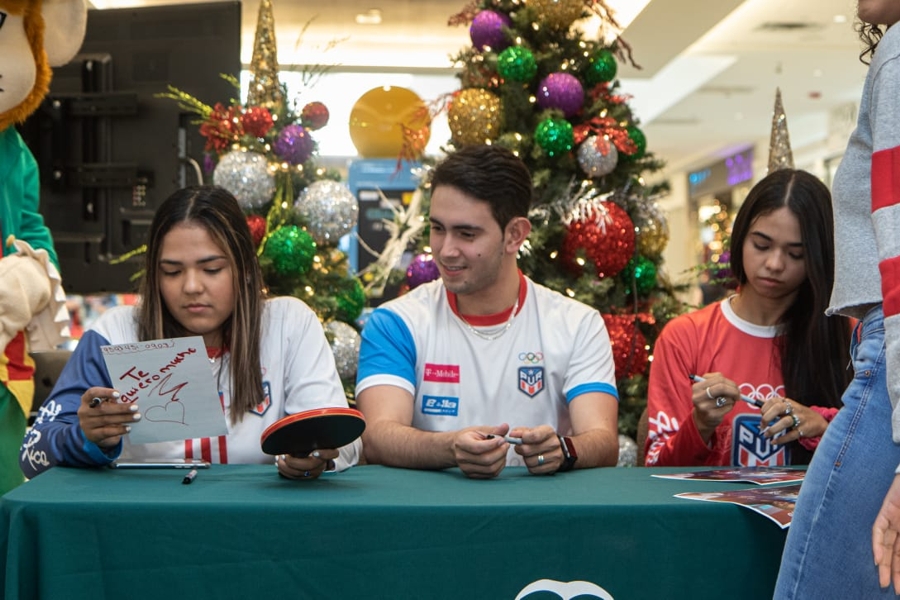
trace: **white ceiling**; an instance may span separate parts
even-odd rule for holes
[[[632,104],[646,134],[649,148],[668,162],[668,171],[694,169],[755,143],[763,152],[767,146],[776,86],[780,86],[797,164],[803,167],[804,151],[822,158],[823,151],[839,154],[852,125],[852,104],[858,99],[866,70],[858,60],[860,45],[853,27],[855,0],[652,0],[627,28],[622,36],[632,47],[640,71],[620,64],[621,91],[633,95]],[[319,4],[304,0],[273,0],[280,64],[338,65],[337,70],[380,70],[431,74],[454,73],[449,57],[471,43],[466,26],[449,27],[446,20],[465,6],[467,0],[328,0]],[[242,60],[250,63],[259,0],[242,0],[243,27]],[[93,0],[97,8],[168,4],[174,0]],[[380,8],[381,25],[358,25],[355,15]],[[635,0],[624,0],[631,7]]]

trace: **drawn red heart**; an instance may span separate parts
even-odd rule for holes
[[[185,409],[183,404],[178,401],[171,401],[162,406],[152,406],[144,412],[144,419],[153,422],[169,422],[182,424],[186,424],[184,419],[185,415]],[[170,414],[170,407],[172,410]]]

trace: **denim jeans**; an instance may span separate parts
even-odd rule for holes
[[[774,597],[778,600],[786,599],[871,598],[895,597],[891,588],[881,590],[871,547],[871,528],[900,461],[900,446],[893,444],[891,429],[891,408],[886,381],[883,310],[879,306],[870,310],[859,324],[851,342],[851,357],[855,376],[843,396],[844,405],[827,429],[813,457],[802,485],[785,545]]]

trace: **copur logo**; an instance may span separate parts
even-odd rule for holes
[[[563,600],[569,600],[576,597],[586,597],[596,598],[599,600],[614,600],[613,596],[608,592],[599,586],[591,582],[581,581],[562,582],[549,579],[542,579],[529,584],[516,596],[515,600],[524,600],[536,592],[551,592],[557,595]]]

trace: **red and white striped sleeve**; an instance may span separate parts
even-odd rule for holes
[[[871,163],[871,216],[876,239],[885,321],[886,364],[888,389],[894,410],[892,421],[895,442],[900,442],[900,411],[897,406],[900,399],[900,57],[895,56],[879,64],[873,80],[870,114],[873,142],[873,151]],[[867,261],[867,256],[858,258]]]

